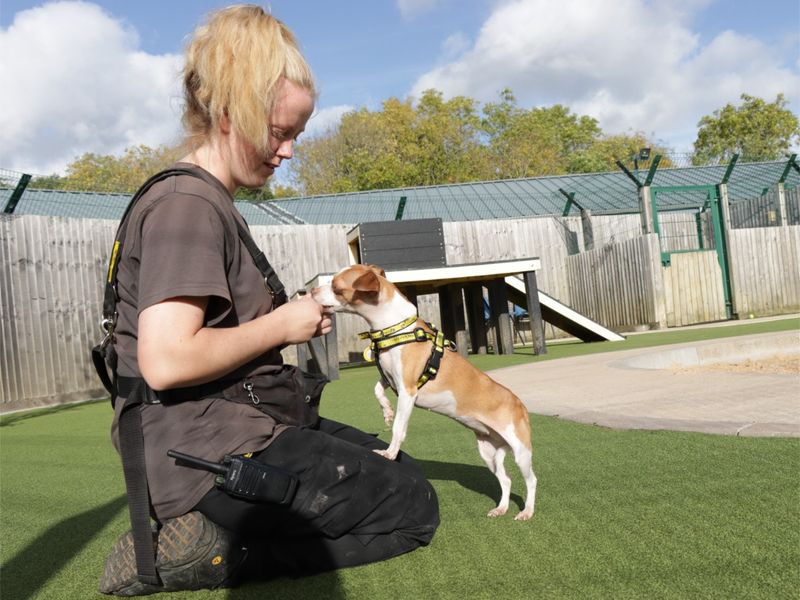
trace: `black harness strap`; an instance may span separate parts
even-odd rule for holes
[[[236,223],[240,239],[241,239],[251,256],[264,279],[267,288],[272,296],[274,305],[279,306],[287,302],[288,298],[284,286],[280,280],[264,254],[253,239],[248,230],[237,220]]]
[[[140,406],[143,402],[145,381],[140,378],[139,383],[126,399],[119,420],[119,442],[126,488],[138,579],[143,583],[160,586],[161,582],[155,564],[155,553],[152,531],[150,525],[150,501],[146,470]]]
[[[106,335],[101,343],[92,349],[92,359],[101,382],[111,395],[112,407],[118,395],[127,397],[119,418],[119,441],[127,494],[138,577],[143,584],[162,585],[155,564],[155,553],[152,531],[150,525],[150,501],[145,462],[144,444],[141,421],[141,405],[158,401],[153,392],[142,378],[122,378],[122,389],[118,389],[117,356],[114,347],[114,332],[117,320],[116,306],[119,299],[117,288],[117,275],[130,214],[137,201],[156,183],[173,176],[186,175],[198,178],[215,187],[220,187],[220,183],[201,169],[171,168],[156,174],[145,182],[131,200],[123,216],[117,232],[110,259],[104,294],[102,327]],[[286,302],[287,298],[284,286],[245,226],[235,219],[238,236],[247,249],[264,279],[265,284],[273,299],[273,305],[278,306]],[[226,223],[226,218],[219,207],[208,201],[218,212],[222,221]]]

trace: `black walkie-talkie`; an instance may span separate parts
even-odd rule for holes
[[[216,486],[232,496],[256,502],[267,502],[288,505],[294,497],[298,483],[297,476],[281,468],[265,464],[255,460],[239,456],[225,456],[222,463],[216,463],[169,449],[167,455],[176,459],[175,463],[216,473],[215,482]]]

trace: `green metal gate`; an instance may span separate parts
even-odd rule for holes
[[[726,318],[733,319],[732,294],[729,263],[729,254],[723,226],[724,221],[718,185],[691,185],[687,186],[651,186],[651,196],[654,233],[658,234],[661,245],[661,262],[666,269],[672,265],[674,255],[696,252],[715,251],[721,274]],[[664,215],[678,213],[692,215],[694,219],[694,243],[688,242],[685,234],[682,243],[683,247],[676,248],[670,245],[664,221]],[[684,217],[683,229],[685,233],[688,222]]]

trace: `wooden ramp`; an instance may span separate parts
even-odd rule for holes
[[[539,290],[538,295],[543,320],[548,322],[562,330],[586,342],[597,341],[621,341],[626,340],[623,336],[609,329],[578,312],[549,295]],[[527,307],[524,282],[515,276],[507,276],[505,280],[508,290],[508,297],[515,305]]]

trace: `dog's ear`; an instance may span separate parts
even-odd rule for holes
[[[380,283],[376,274],[376,273],[371,270],[361,275],[354,281],[352,286],[355,291],[364,292],[370,292],[377,293],[380,289]]]
[[[369,264],[371,265],[364,265],[366,266],[379,276],[384,277],[386,276],[384,269],[378,266]]]

